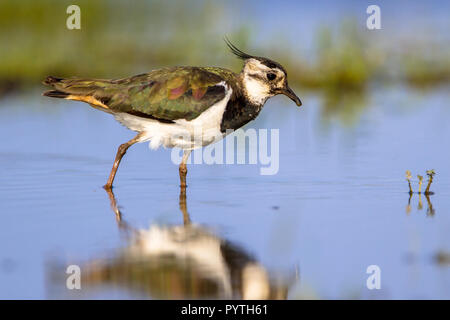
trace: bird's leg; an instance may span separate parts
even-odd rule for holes
[[[107,182],[105,186],[103,187],[107,190],[111,190],[114,179],[118,168],[122,158],[125,154],[129,147],[138,142],[142,134],[138,134],[138,135],[129,141],[125,143],[120,145],[117,152],[114,163]]]
[[[179,167],[180,183],[180,187],[181,189],[185,189],[186,187],[186,180],[187,168],[186,164],[188,159],[191,152],[191,150],[185,150],[183,154],[182,160]]]

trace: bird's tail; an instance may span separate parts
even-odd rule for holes
[[[47,96],[57,98],[67,98],[68,95],[71,95],[67,92],[66,92],[59,90],[51,90],[43,93],[43,96]],[[45,85],[50,86],[56,88],[56,87],[63,79],[50,76],[48,76],[42,83]]]
[[[82,101],[106,111],[109,109],[106,104],[109,99],[106,89],[112,85],[110,80],[91,79],[73,78],[64,79],[51,76],[48,76],[42,83],[53,88],[55,90],[50,90],[43,93],[43,96],[73,100]]]

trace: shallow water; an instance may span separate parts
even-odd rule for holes
[[[419,298],[450,298],[450,271],[448,260],[450,249],[450,168],[448,88],[423,92],[398,87],[373,89],[351,124],[346,124],[347,115],[325,114],[321,96],[299,94],[305,106],[298,108],[281,96],[269,101],[257,120],[245,128],[278,128],[280,135],[280,165],[278,175],[259,175],[260,165],[189,165],[186,201],[191,226],[183,227],[184,203],[180,201],[177,166],[170,161],[170,150],[150,151],[146,143],[132,147],[124,158],[116,178],[114,193],[121,216],[120,221],[111,207],[109,196],[101,187],[106,181],[118,145],[133,137],[133,133],[116,123],[112,117],[77,102],[50,101],[37,93],[24,97],[10,97],[0,101],[0,298],[125,298],[242,297],[246,283],[257,283],[257,294],[269,290],[291,299],[308,298],[414,299]],[[431,189],[436,193],[428,198],[414,194],[408,207],[409,196],[404,174],[407,169],[412,171],[416,190],[416,175],[434,168],[437,173]],[[66,290],[66,267],[70,264],[80,265],[82,274],[82,290]],[[381,272],[381,290],[367,290],[368,265],[379,265]],[[174,234],[177,247],[169,254],[155,244],[155,234]],[[147,230],[137,238],[134,230]],[[220,255],[227,252],[234,253],[222,259]],[[86,276],[88,271],[97,271],[96,275]]]

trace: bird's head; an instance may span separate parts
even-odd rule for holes
[[[268,98],[280,94],[284,94],[292,100],[299,106],[303,105],[300,100],[294,92],[288,85],[287,77],[287,73],[282,65],[268,58],[253,56],[243,52],[236,47],[227,39],[224,40],[228,46],[235,55],[244,61],[244,65],[240,75],[243,89],[245,94],[250,102],[259,105],[264,104]]]

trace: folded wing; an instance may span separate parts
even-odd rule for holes
[[[66,99],[84,101],[101,110],[112,113],[124,112],[138,116],[152,118],[167,121],[182,119],[190,120],[194,119],[207,109],[225,97],[226,89],[223,84],[227,77],[231,77],[233,73],[223,70],[219,71],[211,68],[183,67],[160,69],[144,74],[122,79],[112,80],[90,79],[64,79],[49,77],[43,82],[57,90],[47,91],[44,95]]]

